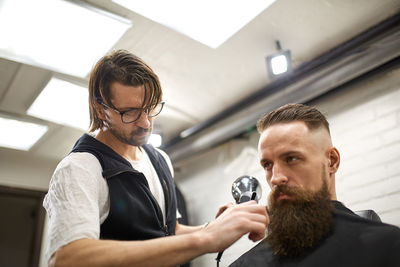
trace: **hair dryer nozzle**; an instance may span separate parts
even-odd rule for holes
[[[262,193],[262,190],[259,182],[256,178],[251,176],[246,175],[238,178],[233,182],[232,187],[232,194],[237,204],[252,200],[255,200],[257,203],[261,197]]]

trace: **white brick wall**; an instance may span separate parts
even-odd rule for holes
[[[397,161],[400,156],[400,71],[398,70],[372,80],[361,83],[318,100],[315,104],[320,110],[326,114],[330,123],[333,142],[341,154],[341,164],[337,177],[337,186],[338,199],[354,210],[373,209],[378,213],[383,221],[400,226],[400,165]],[[200,224],[212,220],[219,206],[227,202],[233,202],[230,190],[232,182],[241,175],[247,174],[255,176],[262,182],[263,190],[262,203],[266,203],[266,197],[269,193],[269,189],[263,177],[263,172],[258,165],[258,159],[254,151],[258,141],[258,133],[253,133],[246,139],[230,141],[207,152],[177,164],[176,179],[186,198],[191,224]],[[220,266],[227,266],[238,257],[254,245],[244,237],[224,253]],[[193,261],[193,267],[203,267],[216,266],[214,254],[200,257]]]
[[[326,112],[330,125],[334,144],[341,152],[342,162],[337,177],[337,186],[338,198],[353,210],[368,209],[374,209],[380,216],[383,221],[400,226],[400,164],[396,161],[400,156],[400,71],[396,70],[372,81],[366,82],[349,89],[345,92],[339,93],[316,105],[322,110]]]

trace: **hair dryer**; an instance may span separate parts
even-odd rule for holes
[[[256,178],[251,176],[246,175],[238,178],[233,182],[231,191],[232,195],[236,202],[238,204],[252,200],[256,200],[257,204],[260,199],[262,194],[262,190],[259,182]],[[219,252],[216,259],[217,263],[217,267],[218,267],[223,253],[225,251],[220,251],[222,252]]]

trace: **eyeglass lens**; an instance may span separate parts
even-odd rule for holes
[[[152,117],[156,116],[160,113],[163,106],[163,103],[158,103],[154,108],[136,109],[130,110],[126,112],[123,113],[122,118],[123,122],[128,123],[135,121],[139,119],[143,111],[145,112],[148,117]]]

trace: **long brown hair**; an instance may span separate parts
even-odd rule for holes
[[[116,50],[101,58],[94,67],[90,75],[89,88],[90,132],[92,132],[103,127],[103,122],[98,116],[96,110],[96,103],[102,103],[115,108],[111,102],[110,98],[110,87],[112,83],[117,82],[129,86],[144,86],[145,90],[145,98],[142,107],[151,107],[157,105],[162,100],[162,89],[158,77],[150,67],[140,58],[125,50]]]

